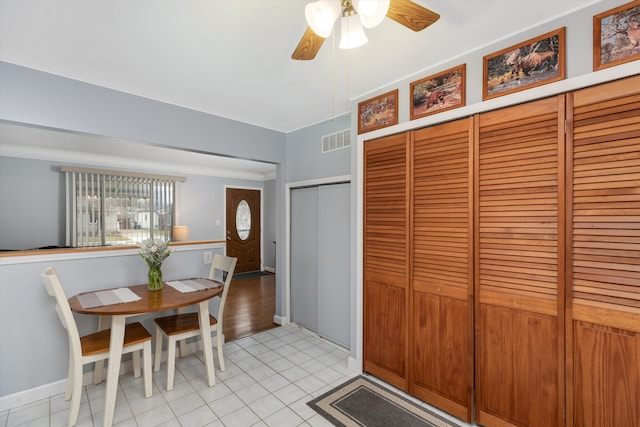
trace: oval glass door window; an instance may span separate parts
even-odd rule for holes
[[[249,205],[246,200],[242,200],[238,205],[236,213],[236,229],[239,236],[241,240],[245,240],[248,238],[251,228],[251,211]]]

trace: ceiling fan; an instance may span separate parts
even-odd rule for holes
[[[367,42],[366,36],[361,27],[372,28],[381,22],[385,16],[414,31],[421,31],[438,20],[440,15],[409,0],[318,0],[317,2],[308,4],[305,9],[305,17],[309,26],[292,55],[293,60],[310,60],[314,58],[325,40],[331,33],[337,19],[341,14],[341,33],[340,48],[346,49],[359,46]]]

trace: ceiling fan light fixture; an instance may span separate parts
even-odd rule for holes
[[[292,60],[309,60],[314,59],[326,38],[331,35],[335,22],[342,11],[341,27],[342,31],[339,47],[345,49],[356,47],[366,43],[367,39],[361,27],[371,28],[376,26],[386,17],[415,32],[421,31],[436,22],[440,18],[439,14],[420,5],[416,2],[421,0],[318,0],[306,6],[305,15],[308,26],[291,56]],[[316,14],[321,11],[328,14],[315,18]]]
[[[368,42],[368,40],[365,34],[358,14],[354,14],[349,16],[343,16],[341,20],[341,37],[339,47],[341,49],[349,49],[361,46]]]
[[[335,0],[318,0],[317,2],[308,4],[305,8],[305,16],[308,26],[319,36],[325,38],[331,34],[334,24],[341,11],[340,2]]]
[[[390,0],[352,0],[353,6],[359,14],[362,25],[367,28],[372,28],[380,24],[387,14],[390,4]]]

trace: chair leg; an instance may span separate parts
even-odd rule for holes
[[[184,339],[179,341],[179,354],[181,358],[186,356],[187,355],[186,346],[186,339]]]
[[[162,344],[162,337],[163,335],[161,329],[156,325],[155,342],[154,365],[154,372],[159,371],[161,362]]]
[[[99,384],[103,381],[105,377],[104,372],[104,360],[94,362],[94,375],[93,382],[95,385]],[[98,329],[100,331],[108,329],[110,326],[110,316],[99,316]]]
[[[167,365],[167,381],[166,390],[169,391],[173,390],[175,369],[175,361],[176,345],[176,341],[171,338],[173,337],[168,337]]]
[[[216,337],[218,357],[219,361],[220,369],[221,371],[225,371],[225,367],[223,353],[223,336],[221,332],[222,331],[218,329],[216,332]]]
[[[93,384],[99,384],[103,381],[104,377],[104,360],[99,360],[101,361],[96,361],[94,364],[94,375]]]
[[[74,372],[70,381],[72,381],[71,402],[69,412],[69,426],[74,426],[77,422],[78,417],[79,413],[79,409],[82,396],[81,394],[82,382],[82,365],[79,363],[74,363]]]
[[[144,342],[143,349],[143,361],[144,365],[143,370],[144,380],[145,394],[146,399],[152,396],[152,374],[151,370],[152,368],[152,364],[151,357],[152,359],[151,348],[151,340]]]
[[[180,340],[179,343],[179,355],[181,358],[185,357],[186,353],[186,340]],[[177,313],[179,314],[183,314],[187,312],[188,311],[184,308],[186,307],[182,307],[177,309]]]
[[[133,357],[134,378],[139,378],[141,374],[140,353],[139,349],[138,351],[134,351],[132,355]]]

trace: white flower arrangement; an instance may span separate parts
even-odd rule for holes
[[[173,251],[169,246],[170,240],[165,241],[161,239],[146,239],[139,243],[140,250],[139,251],[140,256],[145,260],[150,268],[154,266],[160,268],[163,262]]]

